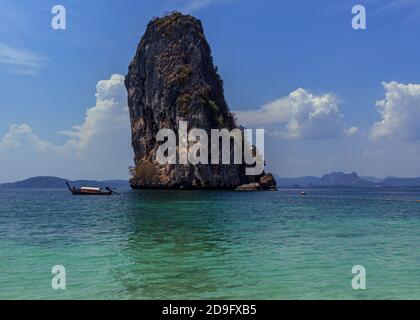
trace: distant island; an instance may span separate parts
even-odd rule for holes
[[[67,179],[56,177],[41,176],[39,177],[34,177],[20,181],[8,183],[0,184],[0,189],[67,189],[66,182],[69,182],[72,186],[79,187],[85,186],[102,188],[109,187],[115,189],[129,189],[130,187],[129,182],[124,180],[104,180],[100,181],[90,180],[80,180],[72,181]]]
[[[388,177],[383,179],[370,176],[361,177],[355,172],[347,174],[342,172],[331,172],[320,177],[312,176],[308,176],[292,178],[283,178],[276,176],[277,183],[279,188],[311,188],[334,187],[376,188],[399,188],[420,187],[420,177],[414,178],[406,178]],[[9,183],[0,184],[0,189],[66,189],[66,180],[74,187],[90,186],[103,188],[108,187],[115,189],[130,189],[130,184],[128,180],[80,180],[71,181],[73,180],[56,177],[40,176]]]
[[[342,172],[332,172],[321,176],[323,177],[308,176],[293,178],[282,178],[277,176],[276,180],[279,188],[301,188],[334,187],[356,187],[360,188],[377,187],[381,187],[385,188],[390,187],[420,187],[420,177],[414,178],[403,178],[389,177],[382,179],[374,177],[361,177],[355,172],[347,174]]]

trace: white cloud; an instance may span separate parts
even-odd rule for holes
[[[99,81],[96,87],[96,103],[94,107],[87,109],[84,121],[81,125],[74,126],[72,130],[60,132],[70,138],[60,146],[42,139],[34,133],[29,125],[25,124],[11,126],[8,132],[0,140],[0,166],[9,168],[18,172],[20,168],[29,166],[33,169],[25,175],[62,175],[67,172],[69,178],[95,178],[124,177],[128,175],[128,167],[132,162],[132,158],[129,115],[128,111],[126,90],[124,86],[124,76],[115,74],[110,79]],[[19,165],[13,162],[20,157],[26,162]],[[11,179],[0,175],[0,181],[6,181]]]
[[[205,7],[211,4],[215,0],[189,0],[185,7],[185,11],[189,12],[193,12],[200,9]]]
[[[385,95],[385,99],[376,102],[376,105],[380,114],[381,114],[382,120],[374,124],[371,130],[370,137],[373,139],[378,139],[391,138],[399,140],[420,140],[420,84],[401,84],[394,81],[392,82],[384,82],[383,85],[386,91]]]
[[[239,119],[240,123],[248,127],[253,127],[269,125],[273,129],[274,134],[286,138],[295,139],[299,138],[316,140],[340,136],[343,132],[342,123],[342,115],[339,109],[337,97],[333,94],[315,95],[304,89],[298,89],[288,95],[263,106],[256,110],[241,112],[236,112]]]
[[[38,70],[42,62],[42,58],[35,54],[29,51],[21,49],[14,48],[0,41],[0,65],[7,70],[17,73],[26,74],[35,74]]]
[[[115,130],[123,129],[126,132],[129,122],[129,117],[127,105],[127,99],[126,90],[124,84],[124,76],[115,74],[108,80],[99,81],[96,87],[96,105],[87,110],[84,123],[73,127],[73,130],[59,132],[71,138],[65,145],[66,148],[73,148],[77,151],[80,152],[89,147],[90,142],[97,136],[103,136],[115,133]]]
[[[386,11],[394,12],[399,9],[408,9],[415,12],[419,10],[419,5],[418,0],[389,0],[385,2],[386,1],[380,0],[370,0],[371,3],[372,1],[372,5],[376,6],[377,10],[380,12],[388,12]]]
[[[350,137],[351,136],[352,136],[358,133],[359,132],[359,128],[354,126],[352,126],[344,130],[345,134]]]
[[[176,6],[181,12],[188,13],[193,13],[210,5],[217,3],[225,2],[230,1],[234,1],[232,0],[177,0],[176,5]]]
[[[5,134],[0,142],[0,151],[5,150],[11,148],[17,148],[21,147],[25,145],[29,146],[35,150],[40,152],[44,152],[55,147],[50,143],[41,139],[36,135],[32,131],[31,127],[25,123],[20,125],[12,125],[9,129],[8,133]]]

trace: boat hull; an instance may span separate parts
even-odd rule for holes
[[[94,196],[99,196],[97,195],[107,196],[112,195],[112,192],[89,192],[75,191],[71,191],[72,195],[77,195]]]
[[[112,191],[110,188],[105,188],[105,190],[90,188],[83,188],[79,189],[74,187],[70,187],[69,183],[67,182],[66,184],[68,188],[68,190],[73,194],[71,195],[90,196],[108,196],[112,195],[117,192]]]

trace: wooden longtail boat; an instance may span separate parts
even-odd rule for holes
[[[108,187],[104,189],[100,188],[85,187],[77,188],[73,186],[72,188],[68,182],[66,182],[66,184],[70,192],[74,195],[106,195],[119,194]]]

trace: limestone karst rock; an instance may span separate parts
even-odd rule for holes
[[[159,165],[156,161],[156,151],[161,143],[156,141],[156,136],[159,130],[165,128],[178,132],[179,120],[188,121],[188,128],[199,128],[207,131],[224,128],[231,130],[238,127],[234,117],[230,112],[224,97],[223,82],[214,66],[209,45],[205,38],[201,22],[192,16],[173,13],[165,17],[153,19],[148,25],[146,31],[139,44],[135,55],[129,66],[129,71],[125,81],[128,94],[128,103],[131,121],[132,141],[135,157],[135,166],[132,171],[131,187],[136,188],[175,188],[198,189],[234,189],[244,184],[257,183],[264,174],[257,176],[246,176],[245,171],[246,164],[215,165],[208,164],[175,164]],[[271,185],[267,189],[275,188],[274,178]]]

